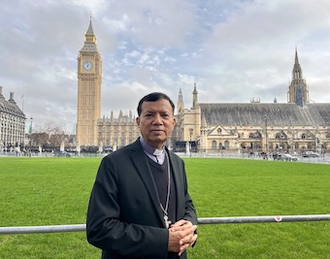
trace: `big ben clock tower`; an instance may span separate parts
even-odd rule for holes
[[[78,57],[78,86],[77,109],[77,124],[76,128],[77,148],[84,146],[98,146],[98,137],[97,122],[100,117],[101,111],[101,92],[102,70],[102,64],[101,57],[97,49],[96,38],[92,26],[92,19],[90,19],[89,27],[85,35],[85,39],[83,47],[80,49]]]

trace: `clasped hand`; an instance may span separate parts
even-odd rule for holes
[[[195,234],[196,228],[197,230],[197,225],[193,225],[190,221],[184,220],[179,220],[170,226],[169,231],[169,238],[168,251],[178,253],[179,257],[189,246],[191,246],[196,242],[197,238],[197,234]]]

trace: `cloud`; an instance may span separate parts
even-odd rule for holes
[[[328,87],[330,83],[330,4],[329,0],[308,1],[288,0],[266,1],[257,0],[231,1],[177,0],[161,1],[147,0],[142,2],[133,0],[121,1],[53,0],[41,1],[3,0],[0,7],[0,42],[1,50],[0,55],[3,65],[0,71],[0,83],[3,87],[3,94],[8,100],[9,92],[15,92],[16,101],[20,105],[19,96],[24,95],[24,112],[28,118],[33,117],[34,123],[43,123],[47,120],[62,121],[71,132],[76,120],[77,84],[77,57],[84,42],[84,35],[88,27],[90,15],[103,63],[102,98],[102,114],[109,114],[111,110],[118,114],[120,109],[126,114],[130,109],[135,111],[137,102],[143,95],[153,91],[164,91],[176,102],[181,87],[186,107],[191,107],[193,86],[196,81],[199,102],[248,102],[253,98],[259,98],[263,102],[272,102],[276,96],[278,102],[287,102],[287,89],[290,82],[294,59],[295,48],[298,48],[299,59],[305,78],[310,90],[310,99],[316,102],[328,102],[330,98]]]

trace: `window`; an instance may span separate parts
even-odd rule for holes
[[[261,133],[259,131],[255,131],[257,132],[251,133],[249,134],[249,138],[256,139],[260,139],[261,137]]]
[[[287,139],[287,135],[282,131],[277,133],[276,132],[275,138],[278,139]]]
[[[216,141],[212,141],[212,149],[217,149],[217,142]]]

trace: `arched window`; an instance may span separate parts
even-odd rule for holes
[[[310,132],[304,132],[306,133],[302,133],[301,136],[302,139],[313,139],[315,137],[314,134],[313,134]]]
[[[262,135],[259,131],[257,131],[249,134],[249,138],[256,139],[261,139]]]
[[[224,145],[225,143],[225,149],[229,149],[229,141],[225,141]]]
[[[277,132],[275,136],[276,139],[287,139],[287,135],[282,131],[281,132]]]
[[[212,141],[212,149],[217,149],[217,142],[216,141]]]

